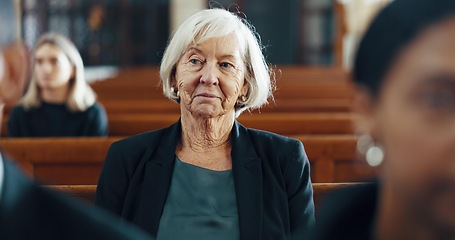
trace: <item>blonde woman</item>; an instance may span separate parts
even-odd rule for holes
[[[19,105],[14,108],[8,121],[8,132],[10,137],[46,137],[69,136],[105,136],[107,132],[107,119],[106,114],[102,106],[96,102],[96,96],[94,92],[86,82],[84,76],[84,67],[80,54],[72,42],[60,34],[48,33],[39,38],[35,46],[33,54],[34,63],[31,83],[26,94],[21,101]]]

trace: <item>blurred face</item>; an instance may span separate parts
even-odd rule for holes
[[[183,111],[187,111],[193,115],[207,118],[221,116],[229,113],[234,114],[234,107],[239,96],[247,95],[247,85],[244,80],[245,74],[245,70],[237,40],[234,35],[228,35],[224,37],[209,39],[201,43],[189,47],[177,64],[174,82],[174,87],[179,90],[181,100],[180,104]]]
[[[383,164],[382,174],[383,180],[393,186],[394,194],[408,203],[409,211],[437,226],[447,229],[455,230],[455,44],[455,18],[437,24],[424,31],[403,50],[386,77],[378,100],[366,118],[372,133],[375,137],[384,147],[386,160]]]
[[[60,88],[67,85],[70,79],[70,78],[74,76],[74,69],[71,63],[63,51],[51,44],[42,44],[35,52],[35,63],[34,72],[37,83],[42,89],[53,89]]]
[[[0,54],[2,55],[0,61],[0,104],[5,104],[12,105],[23,96],[24,90],[28,87],[29,79],[28,73],[29,73],[29,57],[27,48],[23,44],[19,43],[14,43],[4,47],[4,49],[0,49]]]

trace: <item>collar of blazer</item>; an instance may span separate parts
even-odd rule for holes
[[[240,236],[241,239],[262,239],[262,211],[263,207],[262,200],[262,167],[261,160],[255,151],[255,147],[246,128],[236,121],[231,132],[233,172],[239,220]],[[143,186],[150,186],[150,191],[143,191],[139,208],[142,213],[137,217],[136,222],[144,228],[155,234],[157,233],[161,215],[166,199],[171,182],[177,143],[181,135],[181,127],[180,120],[164,130],[159,143],[155,146],[150,146],[144,155],[143,162],[145,162],[144,178]]]

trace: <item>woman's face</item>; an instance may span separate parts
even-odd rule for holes
[[[34,72],[37,83],[42,89],[53,89],[62,87],[67,85],[70,79],[70,78],[74,76],[74,70],[73,66],[66,55],[60,49],[55,46],[51,44],[46,43],[37,48],[35,52],[35,61]]]
[[[455,17],[437,24],[424,31],[400,53],[395,63],[385,78],[378,100],[372,106],[371,111],[365,111],[364,119],[372,134],[385,149],[385,159],[381,171],[382,176],[385,183],[393,186],[395,195],[401,199],[405,200],[411,211],[436,224],[454,229],[455,225]]]
[[[234,107],[239,97],[246,95],[248,87],[244,80],[245,76],[245,67],[241,55],[238,43],[235,35],[231,34],[224,37],[216,38],[212,38],[198,44],[189,47],[177,63],[175,77],[173,85],[179,90],[182,111],[187,111],[194,116],[208,118],[216,117],[224,115],[228,113],[234,113]]]

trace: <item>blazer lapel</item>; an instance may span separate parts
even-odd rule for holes
[[[261,160],[257,155],[246,128],[235,122],[231,133],[232,141],[232,150],[233,172],[235,188],[239,221],[240,235],[241,239],[262,239],[262,169]],[[151,146],[144,158],[145,165],[143,186],[151,186],[147,189],[143,189],[139,210],[141,213],[137,218],[137,224],[146,229],[156,237],[161,216],[171,183],[175,157],[175,151],[178,140],[181,135],[181,128],[180,121],[169,127],[163,135],[160,144],[155,147]]]
[[[231,135],[232,139],[232,150],[233,172],[236,195],[240,233],[240,239],[262,239],[262,214],[263,208],[262,197],[263,193],[262,184],[262,166],[261,161],[256,152],[253,144],[248,134],[248,130],[236,121],[234,124]]]
[[[150,153],[144,155],[145,159],[144,174],[144,179],[143,186],[147,186],[147,189],[142,189],[142,195],[139,210],[141,212],[136,221],[156,237],[161,216],[168,193],[170,187],[174,165],[176,145],[181,135],[181,129],[180,120],[178,122],[169,127],[163,134],[160,142],[158,146],[150,147]]]

